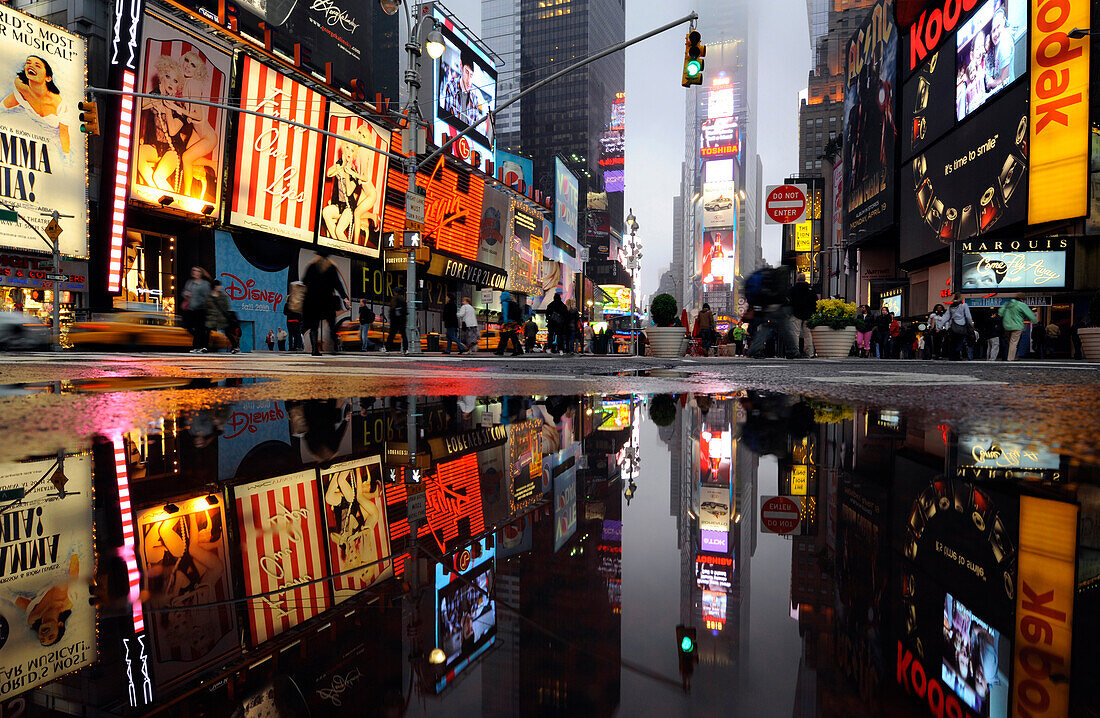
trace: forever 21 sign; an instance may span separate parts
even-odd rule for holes
[[[955,29],[963,15],[974,8],[979,0],[945,0],[942,6],[931,11],[922,12],[918,20],[909,29],[908,37],[909,51],[909,61],[908,68],[911,72],[930,54],[936,50],[943,38]]]

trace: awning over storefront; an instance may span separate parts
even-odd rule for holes
[[[465,259],[440,251],[434,251],[427,269],[428,274],[469,283],[479,287],[490,288],[498,290],[504,289],[508,274],[503,270],[497,267]]]

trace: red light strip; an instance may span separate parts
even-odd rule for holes
[[[129,590],[128,594],[133,613],[134,632],[140,634],[145,629],[142,605],[140,598],[141,578],[136,559],[136,536],[128,480],[127,457],[122,436],[118,435],[113,440],[116,479],[119,496],[119,507],[123,538],[123,543],[118,552],[126,563]]]
[[[132,146],[134,96],[127,94],[122,95],[119,125],[119,144],[113,192],[107,289],[110,294],[120,292],[125,221],[125,209],[128,187],[129,162]],[[136,84],[136,77],[133,71],[127,70],[123,72],[122,87],[123,92],[133,92]]]

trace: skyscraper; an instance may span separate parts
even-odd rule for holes
[[[699,5],[699,27],[706,50],[703,86],[686,90],[685,153],[680,192],[682,211],[674,215],[673,238],[679,237],[679,247],[674,247],[674,267],[680,269],[678,301],[687,308],[708,302],[717,314],[739,315],[739,282],[759,264],[759,164],[756,152],[756,130],[757,56],[755,20],[749,0],[726,1],[704,0]]]

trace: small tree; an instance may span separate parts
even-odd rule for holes
[[[677,411],[675,397],[670,394],[660,394],[653,397],[649,406],[649,414],[651,419],[657,426],[664,427],[669,425],[675,420]]]
[[[658,295],[652,300],[650,310],[651,317],[655,324],[660,327],[668,327],[675,326],[678,321],[677,311],[678,309],[675,298],[671,294],[664,293]]]

